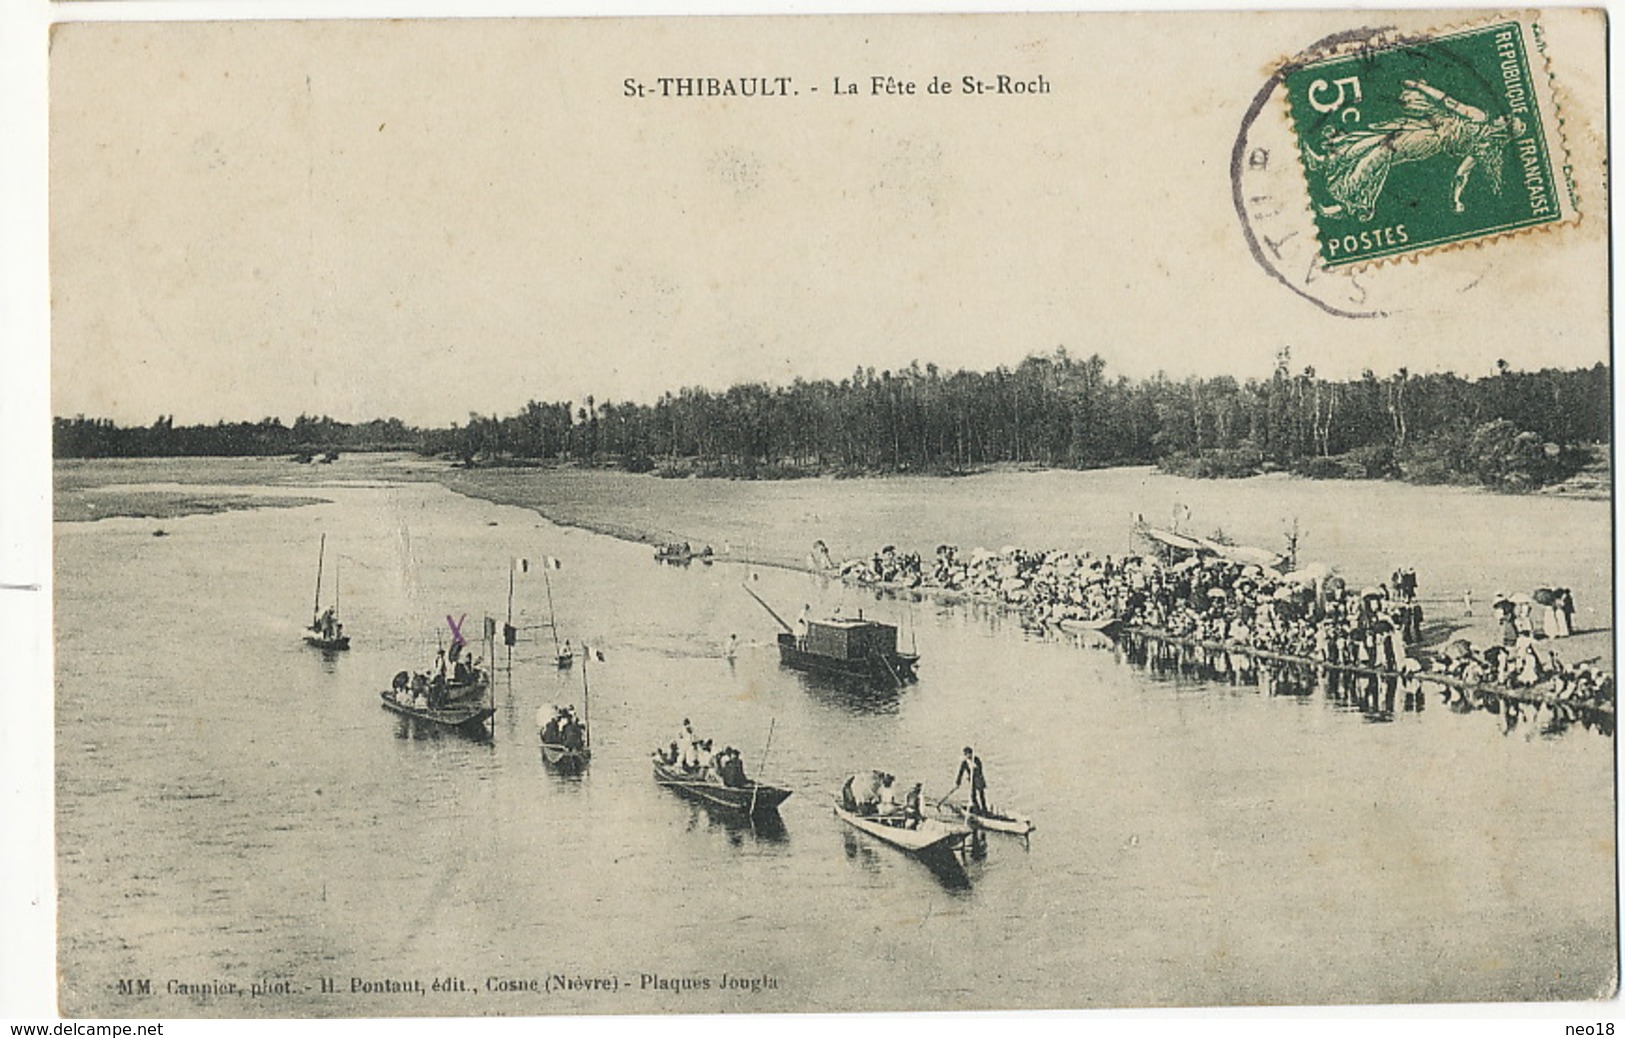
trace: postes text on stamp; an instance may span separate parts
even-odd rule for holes
[[[1306,175],[1323,261],[1329,266],[1342,266],[1408,254],[1559,222],[1573,215],[1573,198],[1562,167],[1558,120],[1548,94],[1543,55],[1531,52],[1532,26],[1509,19],[1458,33],[1417,38],[1307,62],[1287,72],[1284,80],[1299,156]]]

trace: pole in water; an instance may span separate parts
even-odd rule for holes
[[[513,628],[513,606],[515,571],[514,560],[510,556],[510,567],[507,606],[507,613],[504,634],[507,662],[507,669],[511,677],[513,649],[513,639],[509,633]],[[492,662],[494,668],[494,643],[492,649]]]
[[[592,652],[589,645],[583,643],[583,660],[582,665],[583,687],[583,717],[582,721],[584,749],[590,751],[591,736],[590,731],[590,695],[587,673]]]
[[[551,588],[550,576],[548,572],[551,567],[549,559],[544,559],[542,567],[549,608],[549,626],[555,646],[555,658],[556,662],[562,655],[557,632],[556,615]]]
[[[758,793],[761,785],[762,777],[765,773],[765,765],[770,749],[777,717],[770,719],[770,728],[762,757],[756,768],[758,777],[752,782],[752,794],[749,812],[751,823],[754,828]]]

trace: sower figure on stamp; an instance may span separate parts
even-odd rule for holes
[[[1345,131],[1329,126],[1323,137],[1325,154],[1304,147],[1311,170],[1326,169],[1326,188],[1338,204],[1316,206],[1323,216],[1339,217],[1347,213],[1364,223],[1373,220],[1377,203],[1393,166],[1423,161],[1444,154],[1461,159],[1453,177],[1451,197],[1455,213],[1465,212],[1462,194],[1476,165],[1482,164],[1495,194],[1501,193],[1504,148],[1526,131],[1525,122],[1509,114],[1490,119],[1485,111],[1461,102],[1420,80],[1406,80],[1398,98],[1407,115],[1393,120],[1371,124],[1367,129]]]

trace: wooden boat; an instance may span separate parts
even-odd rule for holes
[[[967,805],[954,802],[947,802],[941,805],[955,816],[974,828],[1007,833],[1025,837],[1037,828],[1029,818],[995,811],[984,812],[967,809]]]
[[[541,743],[541,750],[544,760],[549,764],[564,770],[578,770],[585,767],[591,757],[590,748],[584,745],[580,747],[571,747],[559,742],[549,742],[544,739]]]
[[[652,761],[654,778],[659,785],[696,800],[718,807],[747,814],[760,815],[775,813],[780,805],[791,795],[791,791],[752,781],[740,786],[730,786],[723,783],[710,767],[688,772],[679,766],[665,764],[656,756]]]
[[[349,650],[351,637],[343,632],[343,625],[338,620],[338,600],[337,564],[335,565],[334,602],[325,612],[321,609],[320,600],[325,552],[325,534],[322,534],[319,549],[318,568],[312,622],[302,633],[303,640],[307,644],[325,651],[338,651]]]
[[[686,543],[668,543],[657,546],[655,550],[655,559],[658,561],[677,564],[686,564],[695,560],[710,563],[714,555],[713,549],[708,545],[697,553],[690,544]]]
[[[593,655],[592,650],[584,644],[582,653],[583,705],[582,715],[579,721],[579,736],[559,730],[556,725],[544,725],[538,732],[543,759],[549,764],[564,770],[582,770],[591,758],[590,707],[590,689],[588,679],[588,663]]]
[[[899,686],[913,677],[920,658],[917,654],[899,652],[897,645],[898,627],[861,617],[806,621],[806,632],[799,635],[747,585],[744,589],[775,618],[783,629],[777,639],[781,664],[793,669],[860,678],[872,681],[892,682]]]
[[[344,651],[350,648],[351,640],[349,635],[337,631],[337,627],[333,628],[333,633],[325,633],[319,622],[303,632],[302,637],[306,644],[325,651]]]
[[[566,712],[562,712],[550,722],[543,725],[539,731],[539,737],[542,754],[546,762],[563,770],[581,770],[591,758],[590,734],[584,717],[578,720]],[[570,723],[562,726],[557,722],[565,716],[570,716]]]
[[[394,675],[389,689],[380,693],[381,705],[396,714],[479,737],[488,737],[493,733],[488,723],[495,713],[494,701],[489,698],[491,684],[489,674],[471,657],[459,657],[466,643],[460,633],[460,621],[454,621],[448,614],[447,621],[453,632],[454,640],[449,655],[443,651],[437,654],[434,675],[403,670]],[[488,640],[494,630],[494,621],[487,617],[486,626]],[[414,704],[420,694],[427,705],[420,707]],[[408,693],[411,698],[402,703],[402,696]],[[494,651],[494,644],[487,644],[487,651]]]
[[[891,681],[899,685],[912,678],[919,659],[918,655],[896,652],[896,627],[875,621],[832,619],[808,622],[808,636],[801,637],[782,631],[777,640],[782,665],[799,670],[857,677],[873,681]]]
[[[911,824],[901,817],[862,815],[846,810],[837,799],[834,806],[835,814],[848,825],[910,854],[921,855],[952,850],[964,842],[973,832],[969,826],[928,817]]]
[[[398,715],[480,737],[490,735],[486,724],[494,715],[495,711],[487,702],[478,698],[455,699],[445,702],[439,707],[419,708],[401,703],[396,699],[394,690],[386,690],[380,693],[382,706]]]
[[[1243,545],[1223,544],[1210,539],[1156,528],[1143,523],[1136,525],[1135,532],[1151,544],[1159,553],[1171,561],[1187,557],[1215,557],[1246,565],[1255,565],[1270,570],[1283,571],[1288,561],[1285,556],[1267,549]]]
[[[1064,631],[1075,633],[1093,632],[1110,633],[1121,626],[1121,620],[1115,617],[1106,617],[1091,619],[1079,619],[1069,618],[1058,621],[1057,626]]]

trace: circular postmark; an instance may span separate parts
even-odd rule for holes
[[[1471,290],[1483,276],[1484,260],[1462,261],[1461,254],[1432,256],[1423,264],[1413,255],[1385,264],[1335,265],[1326,260],[1296,131],[1289,116],[1285,91],[1288,78],[1296,71],[1331,54],[1373,54],[1398,47],[1415,48],[1431,41],[1430,35],[1400,35],[1392,25],[1352,29],[1326,36],[1279,66],[1262,85],[1246,109],[1232,149],[1230,169],[1233,202],[1247,249],[1263,271],[1285,288],[1331,316],[1352,319],[1380,318],[1431,304],[1443,292],[1455,295]]]

